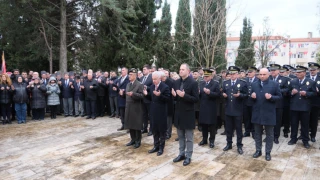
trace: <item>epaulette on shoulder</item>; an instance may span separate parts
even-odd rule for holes
[[[242,79],[239,80],[245,82],[247,81],[243,79]]]
[[[290,80],[291,80],[293,79],[287,76],[281,76]]]
[[[227,81],[230,81],[228,80],[224,80],[223,83]]]
[[[218,80],[214,80],[215,82],[220,83]]]

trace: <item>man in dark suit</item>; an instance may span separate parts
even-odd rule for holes
[[[124,66],[121,70],[121,74],[120,78],[118,78],[115,82],[114,80],[113,86],[113,90],[118,92],[118,103],[117,103],[119,111],[121,121],[122,125],[117,131],[124,130],[124,123],[125,113],[126,101],[125,96],[121,96],[119,95],[120,91],[124,91],[122,92],[125,93],[126,87],[129,82],[128,71],[129,70],[125,67]]]
[[[71,87],[74,91],[74,96],[75,112],[75,117],[82,116],[80,117],[84,117],[84,109],[85,105],[84,100],[84,93],[82,88],[81,88],[83,85],[84,84],[80,82],[80,76],[75,76],[75,81],[72,87],[71,85]]]
[[[94,120],[96,117],[96,109],[97,91],[97,87],[98,85],[96,81],[93,77],[93,73],[91,72],[89,72],[87,78],[88,79],[85,79],[83,84],[82,89],[84,89],[85,95],[86,111],[87,115],[86,119],[90,119],[91,118]]]
[[[203,69],[204,73],[204,81],[201,81],[200,86],[200,93],[199,98],[200,96],[199,124],[201,125],[202,129],[202,141],[198,144],[201,146],[207,144],[208,144],[208,134],[210,131],[209,145],[210,149],[214,147],[214,144],[217,126],[217,101],[220,97],[220,85],[218,81],[212,80],[212,71],[209,69]]]
[[[95,80],[97,81],[98,84],[97,91],[98,98],[97,101],[97,116],[103,117],[105,113],[105,108],[106,102],[105,97],[106,81],[105,77],[101,74],[101,70],[100,69],[96,71],[96,76]]]
[[[64,79],[61,83],[61,88],[62,96],[63,100],[64,112],[65,117],[69,116],[73,116],[73,91],[71,87],[72,85],[73,87],[73,79],[72,81],[69,77],[69,73],[65,73],[64,78]]]
[[[281,66],[278,64],[271,64],[270,67],[270,71],[271,71],[269,79],[278,83],[282,96],[287,96],[288,94],[288,81],[290,81],[291,80],[287,77],[284,77],[280,75],[279,76]],[[274,128],[274,143],[279,144],[279,139],[281,130],[283,113],[284,102],[285,104],[283,97],[281,100],[277,101],[276,102],[276,124]]]
[[[253,83],[259,80],[255,77],[257,69],[256,67],[249,67],[248,70],[248,76],[245,80],[248,88],[248,97],[243,101],[245,101],[244,106],[243,118],[245,126],[245,132],[243,136],[245,137],[249,137],[251,132],[253,139],[254,137],[254,127],[252,123],[251,124],[252,112],[252,107],[254,102],[252,98],[251,99],[252,87],[252,83]]]
[[[232,149],[232,137],[234,129],[236,129],[237,137],[237,150],[239,154],[243,154],[242,145],[243,147],[242,140],[242,127],[243,105],[243,100],[248,97],[247,96],[248,91],[246,81],[242,80],[238,78],[238,74],[240,70],[238,67],[234,66],[229,66],[228,70],[231,75],[231,79],[223,82],[223,96],[226,100],[226,106],[225,111],[226,117],[225,124],[227,139],[227,144],[225,148],[222,150],[226,151],[230,149]]]
[[[151,136],[152,134],[152,130],[151,132],[152,126],[152,122],[149,117],[150,115],[150,105],[151,101],[148,98],[144,97],[143,102],[143,127],[142,133],[148,133],[148,136]],[[140,82],[144,85],[144,89],[145,89],[148,91],[150,87],[152,84],[152,76],[150,73],[150,66],[148,65],[144,65],[143,68],[143,75],[144,75],[140,80]],[[148,122],[150,119],[150,125],[149,134],[148,131]]]
[[[157,152],[157,156],[159,156],[163,154],[164,146],[165,148],[165,143],[167,127],[167,113],[168,111],[167,106],[167,102],[170,101],[171,95],[169,87],[163,82],[161,82],[161,77],[164,76],[164,73],[160,71],[156,71],[152,73],[153,86],[152,84],[148,92],[147,89],[144,89],[144,95],[151,99],[150,113],[150,117],[153,123],[152,129],[154,141],[154,145],[153,149],[152,149],[147,152],[152,153]]]
[[[317,141],[315,139],[317,131],[318,124],[318,120],[320,109],[320,97],[318,92],[317,94],[311,101],[310,120],[309,124],[310,134],[310,138],[312,142],[313,142]],[[319,64],[312,62],[308,62],[310,74],[309,78],[315,82],[315,85],[318,90],[320,87],[320,75],[318,75],[318,73],[320,66]]]
[[[289,128],[290,130],[290,98],[291,96],[289,92],[286,93],[287,94],[282,94],[283,108],[282,123],[284,127],[283,129],[284,137],[287,138],[288,138],[288,133],[290,132]],[[288,79],[287,83],[289,87],[289,85],[291,80],[292,80],[289,76],[289,68],[286,66],[282,66],[280,69],[280,75]],[[287,90],[289,91],[289,89]]]
[[[254,153],[253,158],[256,158],[262,155],[262,137],[263,125],[266,133],[266,154],[265,159],[270,162],[271,158],[271,151],[273,146],[274,134],[273,129],[276,124],[276,102],[281,100],[282,96],[280,90],[279,85],[277,81],[273,81],[273,79],[269,79],[269,73],[268,69],[264,68],[260,69],[259,76],[260,80],[252,84],[252,92],[251,97],[254,101],[252,113],[252,123],[254,123],[255,133],[256,152]]]
[[[174,112],[174,99],[171,93],[170,94],[170,99],[167,103],[167,130],[166,139],[170,139],[172,134],[172,123]],[[162,82],[166,84],[169,87],[170,91],[173,87],[174,89],[174,82],[169,76],[170,73],[168,69],[164,69],[163,71],[165,75],[163,76],[162,77]]]
[[[290,145],[296,144],[299,124],[299,120],[301,123],[301,134],[303,143],[305,148],[310,148],[309,142],[309,122],[311,106],[311,100],[316,94],[316,86],[314,81],[310,79],[305,77],[307,68],[302,66],[296,66],[296,72],[297,78],[290,81],[289,87],[289,91],[291,95],[291,101],[290,105],[291,115],[291,140],[287,144]]]
[[[181,64],[179,74],[181,78],[175,81],[174,89],[171,90],[172,95],[176,98],[176,106],[175,113],[174,124],[177,129],[179,142],[179,155],[172,162],[178,162],[184,159],[183,165],[185,166],[191,164],[191,158],[193,151],[193,133],[195,126],[195,109],[194,105],[199,99],[199,91],[197,82],[193,78],[189,76],[190,72],[190,68],[188,64]]]

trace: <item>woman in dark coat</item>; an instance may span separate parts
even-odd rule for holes
[[[45,98],[46,88],[45,84],[40,84],[40,82],[39,78],[35,78],[34,81],[34,82],[29,88],[30,93],[31,91],[31,105],[33,117],[34,120],[44,120],[46,103]]]
[[[0,95],[1,111],[3,119],[2,123],[4,124],[9,123],[7,124],[11,124],[10,116],[11,114],[11,98],[12,92],[11,88],[12,82],[10,78],[7,74],[2,74],[1,76],[0,91]]]
[[[207,141],[208,137],[208,132],[210,132],[210,139],[209,137],[210,145],[209,143],[210,148],[214,147],[215,136],[216,132],[217,120],[217,100],[219,99],[220,95],[219,82],[217,81],[212,80],[212,72],[209,70],[204,70],[204,81],[201,82],[200,87],[200,96],[199,94],[200,100],[199,122],[199,123],[202,127],[202,134],[203,138],[201,142],[199,144],[200,146],[208,143]]]

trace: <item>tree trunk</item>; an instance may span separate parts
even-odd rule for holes
[[[53,58],[52,45],[52,34],[51,36],[51,48],[49,50],[50,55],[49,60],[50,70],[50,74],[52,74],[53,68],[53,62],[52,64]]]
[[[67,50],[66,33],[66,25],[67,21],[66,14],[66,0],[61,0],[61,9],[60,7],[61,14],[60,31],[60,55],[59,68],[62,73],[68,72],[67,71]]]

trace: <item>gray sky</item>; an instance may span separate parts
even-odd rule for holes
[[[239,36],[240,31],[242,28],[242,23],[244,16],[249,17],[253,25],[253,35],[258,35],[260,30],[262,32],[262,24],[264,17],[269,17],[269,23],[274,31],[274,35],[289,35],[293,38],[303,37],[307,37],[307,32],[313,32],[313,37],[320,37],[318,28],[320,21],[320,0],[227,0],[228,3],[227,8],[227,22],[228,32],[233,36]],[[170,5],[173,20],[173,24],[175,20],[179,2],[179,0],[167,0]],[[156,14],[159,19],[161,16],[161,10]],[[192,2],[195,0],[191,0]],[[232,23],[230,22],[235,21]]]

